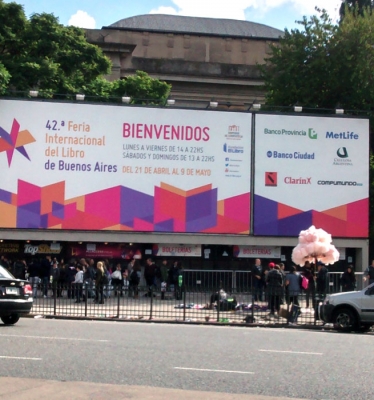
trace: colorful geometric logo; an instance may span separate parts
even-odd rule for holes
[[[30,161],[30,159],[24,146],[28,144],[32,143],[36,141],[35,139],[28,130],[24,130],[20,131],[20,125],[16,119],[13,119],[12,129],[9,134],[4,128],[0,127],[0,152],[6,152],[8,161],[8,166],[10,167],[13,158],[14,150],[16,150],[26,158]]]

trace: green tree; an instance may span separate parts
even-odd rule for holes
[[[45,13],[32,15],[28,20],[21,5],[14,3],[7,4],[0,0],[0,60],[10,75],[9,85],[14,91],[25,91],[36,86],[46,97],[56,94],[78,93],[84,85],[109,72],[111,64],[109,60],[97,46],[89,44],[86,40],[84,30],[73,26],[66,27],[60,24],[54,15]]]
[[[271,45],[271,55],[266,59],[267,64],[260,67],[267,91],[266,98],[267,105],[289,106],[298,102],[305,107],[328,109],[333,109],[338,105],[347,110],[364,110],[371,113],[374,103],[374,14],[364,10],[362,17],[357,18],[355,12],[348,10],[345,17],[339,25],[333,25],[325,11],[321,11],[319,16],[312,16],[308,21],[305,17],[300,23],[304,29],[295,29],[290,32],[286,30],[284,36],[277,45]]]
[[[29,89],[38,89],[40,96],[47,98],[62,96],[68,98],[79,92],[87,95],[91,100],[108,101],[118,99],[126,94],[132,98],[132,103],[137,104],[145,103],[149,104],[165,102],[170,92],[171,86],[164,82],[152,78],[144,72],[137,71],[135,75],[122,80],[111,82],[103,77],[110,72],[111,64],[110,60],[104,55],[99,47],[88,43],[83,29],[70,26],[66,27],[60,24],[57,18],[52,14],[43,13],[33,15],[27,20],[22,6],[14,2],[6,3],[0,0],[0,95],[5,92],[7,88],[18,95],[26,95]]]
[[[136,75],[128,76],[126,79],[114,81],[113,95],[120,96],[126,95],[132,97],[132,104],[157,104],[165,102],[170,94],[171,86],[165,82],[150,77],[146,72],[140,71],[136,71]]]
[[[331,55],[331,42],[335,35],[338,27],[332,23],[327,13],[322,11],[320,17],[312,16],[309,20],[305,17],[299,23],[304,29],[294,29],[290,31],[286,29],[284,35],[277,44],[270,45],[271,54],[266,60],[266,65],[260,66],[266,89],[266,103],[270,105],[289,106],[299,102],[305,107],[329,107],[336,104],[338,95],[330,90],[333,81],[335,81],[333,61]]]
[[[364,10],[368,8],[370,9],[374,8],[374,1],[372,0],[343,0],[339,11],[340,13],[341,18],[344,18],[347,9],[351,11],[355,11],[358,14],[362,15]]]
[[[9,73],[2,63],[0,63],[0,94],[1,94],[5,93],[9,83],[10,79],[10,75]]]

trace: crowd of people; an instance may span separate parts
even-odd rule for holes
[[[297,267],[292,265],[287,273],[285,271],[285,265],[282,263],[277,264],[270,262],[265,268],[262,264],[260,259],[256,259],[252,271],[253,293],[255,302],[267,301],[270,312],[270,316],[279,316],[280,306],[284,304],[299,306],[299,297],[302,292],[305,292],[306,304],[306,308],[313,307],[315,310],[317,298],[322,300],[326,295],[328,284],[328,269],[321,263],[317,263],[317,272],[315,273],[314,265],[307,262],[301,271],[297,271]],[[345,272],[340,279],[348,279]],[[343,284],[343,290],[347,289]]]
[[[143,276],[146,287],[145,296],[151,296],[153,290],[157,289],[161,290],[161,299],[165,299],[165,294],[167,290],[172,292],[177,299],[181,298],[180,278],[182,269],[180,261],[175,261],[170,264],[165,258],[158,266],[151,257],[147,259],[143,268],[138,259],[132,259],[127,265],[122,262],[112,265],[108,259],[97,261],[93,259],[80,258],[80,260],[72,259],[67,262],[62,259],[58,260],[49,255],[41,258],[33,257],[28,263],[24,258],[11,261],[5,256],[1,256],[0,265],[4,267],[18,279],[28,280],[33,287],[33,297],[42,296],[46,299],[50,295],[54,297],[66,297],[72,299],[77,303],[86,300],[86,296],[92,298],[95,303],[104,304],[105,298],[110,297],[110,292],[114,290],[114,295],[126,295],[135,299],[139,299],[139,286]]]

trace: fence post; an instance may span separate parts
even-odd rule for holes
[[[149,319],[151,320],[153,316],[153,287],[151,286],[149,291],[150,295],[150,315]]]
[[[217,308],[217,322],[219,322],[220,314],[220,293],[218,292]]]
[[[84,316],[87,317],[88,301],[88,283],[86,283],[85,286],[85,307]]]
[[[54,299],[54,314],[56,317],[57,311],[56,312],[57,305],[57,283],[54,287],[52,286],[53,295]],[[53,286],[53,283],[52,284]]]
[[[117,290],[117,318],[120,318],[120,290]]]
[[[252,319],[252,324],[254,321],[254,299],[253,284],[253,280],[251,276],[251,287],[252,303],[251,311]]]
[[[186,286],[187,285],[183,284],[183,287],[180,289],[183,290],[183,307],[184,305],[183,312],[183,321],[185,321],[186,317]]]

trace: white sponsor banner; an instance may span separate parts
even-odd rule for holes
[[[322,211],[368,198],[369,124],[368,119],[362,119],[304,116],[260,115],[256,116],[255,179],[255,194],[304,211],[311,210]]]
[[[153,246],[153,255],[158,256],[164,256],[169,257],[167,256],[180,257],[201,257],[201,245],[187,245],[181,244],[177,245],[173,244],[159,244]]]
[[[281,258],[281,247],[273,246],[245,246],[239,245],[241,246],[234,246],[234,255],[239,258],[268,258],[277,259]]]
[[[198,110],[179,110],[173,109],[45,102],[0,100],[0,127],[10,136],[12,129],[16,132],[27,130],[35,140],[28,142],[27,137],[22,135],[28,157],[19,151],[14,151],[10,164],[6,151],[0,152],[0,169],[7,172],[1,183],[1,189],[16,192],[18,179],[42,186],[61,181],[66,181],[65,196],[71,198],[118,185],[125,185],[142,192],[153,195],[154,187],[162,182],[186,191],[208,184],[219,188],[218,197],[222,199],[250,191],[250,145],[251,119],[249,114]]]

